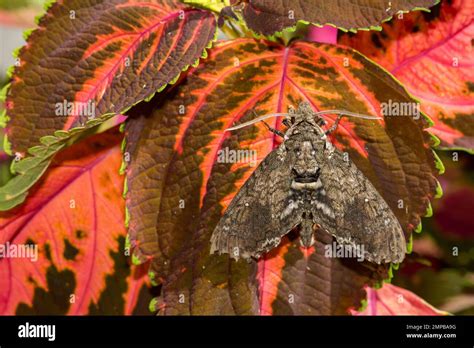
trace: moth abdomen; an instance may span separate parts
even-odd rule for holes
[[[311,247],[315,242],[314,233],[314,228],[315,224],[313,223],[311,214],[306,215],[308,216],[303,216],[303,221],[301,222],[300,235],[300,239],[301,245],[307,248]]]

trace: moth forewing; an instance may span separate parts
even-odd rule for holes
[[[334,213],[334,219],[326,219],[325,214],[320,214],[318,218],[324,221],[322,225],[324,229],[335,237],[338,243],[350,245],[362,249],[366,260],[377,263],[386,263],[391,262],[400,263],[404,258],[406,251],[406,243],[403,231],[397,219],[391,209],[372,184],[358,168],[351,161],[347,162],[342,152],[334,148],[331,158],[325,159],[321,169],[321,180],[324,186],[328,202],[336,202],[330,206]]]
[[[218,223],[211,238],[211,252],[227,253],[235,259],[243,258],[247,259],[251,257],[257,258],[262,254],[278,246],[282,237],[298,224],[302,220],[295,214],[290,214],[286,217],[280,217],[282,211],[288,204],[286,192],[290,189],[291,180],[289,180],[291,167],[288,162],[289,158],[280,146],[271,152],[260,164],[241,188],[232,201],[223,216]]]

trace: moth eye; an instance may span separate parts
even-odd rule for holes
[[[313,155],[317,154],[316,153],[316,151],[314,150],[310,153]]]

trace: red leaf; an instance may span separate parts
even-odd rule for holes
[[[115,134],[101,134],[68,149],[57,157],[48,173],[24,204],[12,211],[0,214],[0,244],[16,247],[26,244],[38,245],[38,258],[36,262],[30,258],[0,258],[0,314],[86,314],[91,311],[96,314],[119,314],[130,313],[136,302],[139,290],[144,283],[143,270],[135,269],[132,276],[123,251],[125,236],[122,192],[123,178],[118,173],[121,162],[120,137]],[[74,303],[69,302],[74,294]]]
[[[32,32],[18,56],[20,65],[15,68],[7,97],[7,115],[10,120],[7,131],[15,152],[25,152],[28,148],[40,144],[39,139],[44,136],[52,136],[56,130],[68,130],[83,125],[86,121],[126,111],[133,105],[161,90],[169,83],[174,83],[181,72],[197,62],[215,36],[215,16],[209,12],[188,8],[178,0],[166,0],[78,2],[71,0],[54,2],[44,17],[40,20],[38,29]]]
[[[471,39],[474,35],[474,2],[467,0],[453,0],[452,2],[444,1],[433,9],[434,14],[412,13],[404,16],[402,20],[398,19],[383,25],[383,31],[379,33],[371,32],[359,33],[355,36],[343,35],[339,42],[354,47],[386,68],[400,80],[412,94],[421,101],[421,109],[436,122],[430,131],[440,138],[442,147],[453,148],[463,148],[474,151],[474,75]]]
[[[21,203],[27,195],[29,189],[41,176],[47,168],[53,155],[93,128],[116,114],[121,114],[137,103],[164,89],[166,85],[175,83],[182,71],[198,63],[199,58],[206,55],[205,49],[210,46],[215,34],[215,18],[212,13],[187,7],[177,0],[111,1],[77,3],[72,0],[54,2],[39,23],[39,28],[30,34],[26,46],[21,49],[14,71],[10,87],[1,91],[0,100],[7,98],[6,109],[0,112],[0,126],[10,120],[6,133],[13,143],[5,148],[23,157],[27,149],[31,156],[13,164],[12,171],[17,174],[8,184],[0,188],[0,210],[7,210]]]
[[[382,288],[377,290],[369,288],[366,288],[367,294],[367,306],[362,312],[358,312],[352,309],[352,315],[363,316],[388,315],[448,315],[448,313],[438,310],[413,293],[402,288],[386,283]]]

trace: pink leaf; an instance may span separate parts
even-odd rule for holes
[[[367,296],[367,306],[363,311],[359,312],[355,310],[351,310],[351,314],[358,316],[393,315],[448,315],[449,313],[438,310],[413,293],[407,290],[388,283],[385,283],[381,289],[366,288]]]

